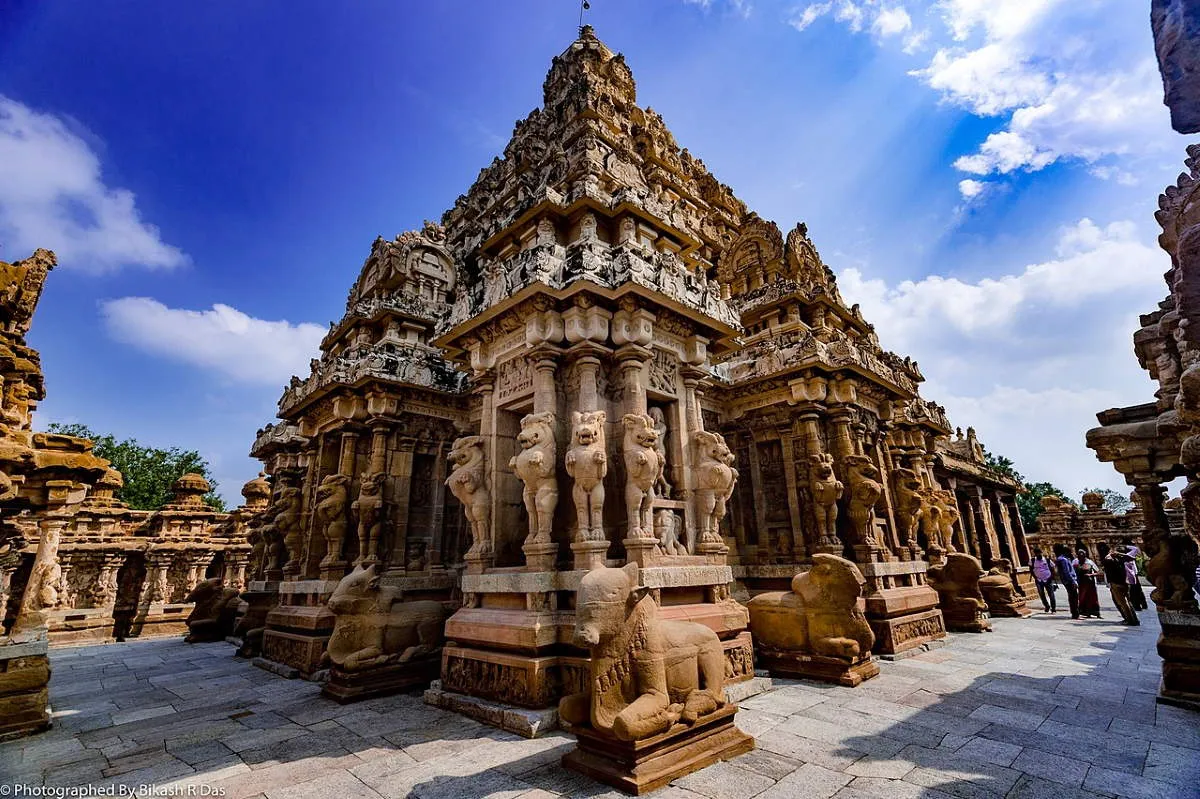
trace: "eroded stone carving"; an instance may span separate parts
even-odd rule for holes
[[[687,725],[725,705],[723,690],[725,666],[721,642],[713,631],[695,622],[660,620],[654,598],[638,587],[639,571],[635,563],[621,568],[595,568],[583,577],[577,597],[575,643],[589,650],[591,658],[589,685],[584,692],[564,697],[559,706],[560,716],[572,725],[586,726],[625,741],[644,739],[667,730],[677,721]]]
[[[351,510],[358,518],[359,563],[374,563],[378,561],[378,547],[383,524],[383,511],[384,507],[383,488],[386,475],[382,473],[372,473],[362,477],[359,495],[352,504]]]
[[[443,624],[447,613],[442,602],[427,600],[404,601],[402,591],[381,585],[376,564],[358,567],[339,582],[327,605],[337,618],[327,649],[327,658],[336,668],[346,672],[358,672],[394,663],[404,663],[418,658],[439,656],[443,638]]]
[[[655,488],[657,496],[670,499],[672,489],[666,478],[666,443],[668,439],[669,430],[663,410],[657,407],[651,407],[647,413],[653,421],[655,430],[658,435],[656,450],[659,456],[659,469],[655,481]]]
[[[904,542],[911,548],[915,549],[918,545],[918,535],[921,519],[925,514],[926,502],[920,477],[911,469],[902,468],[893,470],[895,481],[895,500],[897,516]],[[934,543],[930,539],[930,547]]]
[[[656,480],[662,468],[661,456],[658,449],[658,432],[655,428],[653,418],[647,414],[627,414],[621,419],[624,428],[623,453],[627,477],[625,494],[629,539],[654,537],[652,515]]]
[[[847,470],[847,480],[849,488],[849,501],[847,511],[850,524],[850,532],[853,545],[875,546],[877,544],[874,532],[875,506],[882,494],[883,487],[879,481],[879,469],[866,456],[849,456],[845,459]]]
[[[184,602],[194,602],[195,606],[187,619],[188,633],[184,641],[190,643],[220,641],[232,633],[235,621],[239,593],[236,589],[226,588],[220,578],[209,578],[197,584],[185,598]]]
[[[510,460],[509,466],[524,483],[523,499],[529,520],[529,532],[526,542],[548,543],[551,539],[552,521],[558,498],[557,480],[555,473],[557,452],[554,429],[556,417],[548,411],[525,415],[521,420],[521,430],[517,437],[522,450]]]
[[[659,509],[654,516],[654,530],[660,547],[666,555],[686,555],[690,553],[681,541],[678,533],[680,524],[679,517],[672,511],[665,509]]]
[[[465,436],[454,441],[449,457],[454,467],[446,482],[453,494],[462,505],[470,529],[472,542],[467,557],[489,557],[492,552],[489,516],[490,496],[486,485],[484,442],[481,436]]]
[[[342,544],[346,533],[350,477],[342,474],[332,474],[323,479],[317,491],[314,515],[315,524],[321,531],[326,543],[326,554],[322,562],[323,567],[340,561]]]
[[[929,582],[938,593],[941,610],[948,630],[963,632],[983,632],[992,630],[987,614],[987,605],[980,589],[980,578],[985,574],[977,559],[965,553],[949,553],[943,563],[931,566],[928,571]]]
[[[838,512],[838,502],[844,492],[844,485],[835,475],[833,457],[828,452],[811,456],[810,477],[810,488],[813,498],[813,509],[817,527],[817,532],[822,546],[840,546],[836,531]]]
[[[754,597],[748,604],[755,641],[760,653],[760,660],[774,673],[812,677],[852,686],[878,674],[879,670],[870,658],[875,637],[859,604],[865,580],[855,564],[835,555],[819,553],[813,556],[813,567],[793,578],[790,592],[767,592]]]
[[[700,540],[701,544],[721,544],[719,526],[726,513],[728,499],[732,494],[739,474],[734,465],[734,458],[721,434],[705,431],[698,431],[693,438],[696,450],[696,495],[698,504]]]
[[[607,473],[607,458],[605,438],[606,413],[602,411],[577,412],[572,412],[572,444],[566,455],[565,466],[567,473],[574,481],[572,494],[576,510],[579,541],[604,541],[605,535],[603,527],[604,479]]]

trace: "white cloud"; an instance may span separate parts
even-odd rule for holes
[[[115,339],[151,353],[207,369],[239,382],[280,386],[294,374],[307,373],[307,362],[316,354],[325,329],[316,324],[257,319],[227,305],[216,304],[210,310],[198,311],[170,308],[155,300],[143,297],[128,297],[102,303],[102,312],[108,331]]]
[[[1075,494],[1088,483],[1121,488],[1120,477],[1107,465],[1099,463],[1084,445],[1084,433],[1097,424],[1095,414],[1107,408],[1144,402],[1153,397],[1153,386],[1132,355],[1132,332],[1137,326],[1137,310],[1150,310],[1167,291],[1161,275],[1170,264],[1162,250],[1139,238],[1134,223],[1124,221],[1101,225],[1086,218],[1060,231],[1051,258],[996,277],[970,279],[934,275],[893,285],[865,277],[861,269],[845,269],[838,280],[847,301],[860,303],[865,318],[875,324],[884,347],[915,357],[928,381],[921,394],[946,406],[954,424],[975,426],[985,445],[1012,458],[1030,480],[1048,480]]]
[[[961,195],[967,200],[971,200],[980,197],[988,187],[988,183],[970,179],[964,179],[959,182],[958,187]]]
[[[973,175],[1009,174],[1018,171],[1037,171],[1057,162],[1069,160],[1112,168],[1119,162],[1126,166],[1111,173],[1128,177],[1138,171],[1129,162],[1166,153],[1176,146],[1161,99],[1162,90],[1143,8],[1123,0],[940,0],[923,4],[939,31],[912,31],[912,11],[918,4],[885,7],[873,1],[834,0],[808,7],[788,21],[800,31],[829,12],[857,33],[867,17],[878,42],[899,35],[907,53],[916,53],[927,43],[935,49],[927,64],[909,71],[943,99],[979,117],[1000,117],[1000,127],[985,138],[976,151],[957,159],[955,168]]]
[[[753,6],[750,0],[723,0],[727,6],[729,11],[744,19],[749,17],[752,12]],[[715,5],[719,4],[719,0],[684,0],[685,4],[697,6],[707,12]]]
[[[187,262],[184,253],[162,240],[157,228],[141,220],[132,191],[107,186],[102,179],[100,160],[85,141],[62,118],[37,112],[14,100],[0,95],[0,234],[6,241],[5,256],[12,260],[40,246],[55,250],[63,267],[101,274],[125,266],[170,269]]]

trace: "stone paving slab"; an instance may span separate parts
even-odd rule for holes
[[[1074,621],[1062,615],[993,620],[995,633],[951,635],[949,645],[897,662],[880,662],[881,676],[853,689],[798,680],[777,679],[775,691],[743,701],[737,723],[759,741],[755,752],[682,778],[653,794],[656,799],[867,799],[871,797],[1066,799],[1077,797],[1200,797],[1200,714],[1155,703],[1160,663],[1153,647],[1159,630],[1154,612],[1143,612],[1141,628],[1123,628],[1106,602],[1107,619]],[[186,645],[179,638],[51,649],[54,729],[39,736],[0,744],[0,783],[61,787],[153,786],[161,792],[220,788],[229,799],[373,799],[396,796],[423,799],[614,799],[622,794],[562,768],[558,761],[574,745],[571,736],[558,732],[531,741],[425,704],[418,692],[341,706],[320,696],[320,686],[267,673],[233,657],[229,643]]]

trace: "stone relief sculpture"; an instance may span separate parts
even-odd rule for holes
[[[1011,561],[1004,558],[993,558],[993,565],[979,581],[980,590],[987,604],[991,616],[1016,617],[1026,617],[1032,615],[1024,595],[1016,590],[1011,575]]]
[[[689,551],[680,540],[678,532],[680,524],[679,517],[672,511],[665,509],[659,509],[654,516],[654,530],[660,547],[666,555],[688,555]]]
[[[359,563],[373,563],[378,561],[378,547],[383,524],[383,511],[384,505],[383,488],[386,475],[382,473],[371,473],[362,478],[359,494],[351,506],[351,510],[358,518]]]
[[[482,437],[473,435],[460,438],[453,443],[449,456],[453,469],[445,483],[463,507],[470,531],[472,542],[467,556],[489,556],[492,551],[489,516],[490,497],[486,484],[486,475],[484,469],[484,441]]]
[[[835,475],[832,455],[825,453],[811,455],[810,480],[810,488],[813,499],[813,507],[820,543],[824,546],[841,546],[836,531],[838,513],[838,502],[844,491],[844,485]]]
[[[701,430],[695,433],[693,438],[696,448],[696,492],[699,514],[699,538],[701,543],[721,543],[719,526],[726,513],[727,504],[740,473],[733,466],[734,458],[721,434]]]
[[[847,471],[847,480],[850,492],[848,507],[852,544],[871,546],[877,545],[873,529],[875,518],[874,508],[882,493],[878,469],[866,456],[854,455],[846,457]]]
[[[210,578],[200,582],[187,595],[184,602],[195,602],[195,607],[187,618],[188,634],[184,640],[189,643],[220,641],[233,632],[240,592],[231,588],[226,588],[220,578]]]
[[[605,434],[606,413],[602,411],[577,412],[572,412],[572,444],[566,455],[565,466],[567,473],[574,481],[572,494],[576,509],[578,530],[577,536],[579,541],[595,541],[604,540],[603,511],[605,492],[603,481],[607,473],[607,460]]]
[[[323,479],[317,490],[314,514],[314,524],[321,532],[326,542],[326,554],[321,565],[327,565],[337,562],[340,558],[347,525],[347,512],[349,501],[349,476],[340,474],[332,474]]]
[[[508,464],[524,483],[523,499],[529,519],[529,535],[526,542],[550,542],[553,517],[558,498],[557,479],[555,475],[557,451],[554,431],[555,417],[550,412],[531,413],[521,419],[521,432],[516,437],[522,449]]]
[[[299,569],[299,560],[301,556],[301,536],[302,532],[301,517],[302,495],[300,489],[293,486],[283,486],[277,494],[276,509],[272,520],[267,527],[274,527],[271,546],[273,550],[281,545],[289,561],[284,570]],[[272,563],[279,562],[272,559]]]
[[[978,559],[964,553],[950,553],[941,564],[931,566],[927,573],[930,585],[937,591],[941,608],[947,629],[962,632],[983,632],[992,630],[987,615],[987,606],[980,589],[980,579],[984,573]]]
[[[956,552],[954,541],[954,526],[960,519],[956,498],[953,491],[943,490],[937,493],[939,512],[938,516],[939,534],[939,543],[942,549],[947,552]]]
[[[895,478],[895,489],[894,496],[897,518],[903,540],[910,549],[918,548],[918,535],[921,520],[925,513],[925,504],[924,487],[917,473],[910,468],[898,468],[893,471]],[[932,534],[927,529],[927,536]]]
[[[639,740],[667,731],[676,721],[688,725],[726,705],[723,692],[725,663],[720,640],[712,630],[696,622],[659,620],[657,604],[646,590],[638,587],[639,569],[633,562],[621,569],[604,567],[590,571],[582,579],[577,598],[575,643],[590,650],[589,682],[583,691],[563,697],[559,705],[559,716],[572,725],[585,726],[623,741]]]
[[[651,407],[647,413],[653,421],[654,428],[658,435],[656,450],[659,456],[659,470],[655,480],[655,488],[657,496],[670,498],[672,489],[665,476],[666,454],[666,443],[668,439],[668,427],[663,410],[657,407]]]
[[[658,450],[658,434],[651,416],[647,414],[625,414],[621,420],[625,431],[622,447],[626,472],[626,484],[625,495],[628,524],[627,536],[632,539],[654,536],[652,515],[656,481],[662,467],[661,455]]]
[[[337,669],[347,672],[358,672],[394,663],[405,663],[415,659],[439,655],[443,640],[443,625],[447,614],[442,602],[430,600],[404,601],[399,589],[382,586],[376,565],[358,566],[339,582],[328,603],[328,608],[335,616],[334,628],[324,656]]]
[[[854,563],[832,554],[818,553],[813,556],[813,568],[794,576],[789,592],[768,592],[757,595],[747,605],[761,662],[775,674],[811,677],[853,686],[880,673],[870,656],[875,637],[859,604],[865,582],[863,575]]]

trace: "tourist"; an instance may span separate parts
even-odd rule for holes
[[[1077,580],[1073,566],[1069,556],[1069,551],[1065,545],[1057,543],[1054,547],[1057,577],[1062,584],[1067,594],[1071,617],[1076,620],[1080,618],[1078,603],[1078,591]]]
[[[1100,571],[1095,562],[1090,559],[1086,550],[1081,548],[1077,550],[1076,557],[1072,564],[1076,575],[1078,586],[1078,607],[1080,615],[1085,618],[1101,618],[1098,596],[1097,579]]]
[[[1125,562],[1126,582],[1130,587],[1129,592],[1130,604],[1134,611],[1148,610],[1148,604],[1139,579],[1137,559],[1141,551],[1132,543],[1131,538],[1125,537],[1119,550],[1130,557]]]
[[[1126,625],[1135,626],[1141,624],[1129,600],[1130,587],[1126,580],[1126,574],[1125,567],[1126,559],[1130,557],[1122,552],[1111,550],[1107,544],[1102,542],[1098,547],[1098,552],[1101,559],[1101,564],[1113,601]]]
[[[1031,562],[1030,569],[1040,597],[1044,607],[1044,611],[1048,613],[1056,613],[1055,596],[1057,585],[1054,579],[1054,564],[1043,552],[1040,548],[1034,548],[1034,557]]]

